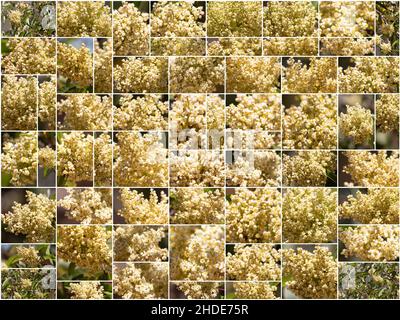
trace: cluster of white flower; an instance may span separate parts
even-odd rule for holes
[[[337,225],[337,193],[335,190],[326,188],[315,188],[311,189],[301,188],[288,189],[284,195],[282,210],[283,237],[285,242],[296,243],[320,243],[336,241]]]
[[[248,243],[259,242],[272,243],[281,241],[281,194],[277,189],[261,188],[253,190],[242,188],[238,188],[230,197],[226,209],[227,241],[232,243],[239,242]]]
[[[400,229],[398,226],[384,225],[366,225],[368,226],[346,227],[342,228],[339,235],[340,240],[344,245],[345,249],[342,250],[341,254],[346,257],[354,257],[366,261],[392,261],[398,259],[400,247],[399,239],[400,233]]]
[[[228,252],[226,259],[226,267],[227,277],[232,280],[266,281],[275,281],[280,280],[281,274],[281,269],[279,264],[281,260],[281,251],[268,244],[254,244],[252,245],[238,244],[233,246],[234,252]]]
[[[337,261],[327,247],[317,246],[312,252],[302,248],[292,249],[285,249],[283,252],[283,275],[291,279],[286,285],[287,287],[299,297],[304,298],[310,298],[319,299],[323,298],[328,299],[335,299],[337,296]]]

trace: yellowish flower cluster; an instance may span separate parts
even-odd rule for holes
[[[275,249],[273,245],[265,244],[255,244],[251,245],[237,244],[234,247],[234,253],[228,252],[226,258],[226,269],[227,277],[232,280],[264,281],[275,281],[281,279],[281,269],[279,264],[281,259],[281,254],[280,250]]]
[[[399,114],[400,110],[399,108],[400,104],[399,95],[386,94],[379,96],[375,103],[376,111],[376,124],[378,129],[384,132],[399,131]]]
[[[7,36],[14,37],[41,37],[54,35],[55,27],[55,3],[51,1],[36,1],[32,2],[26,1],[7,1],[2,7],[2,17],[3,21],[2,34],[3,37]]]
[[[302,95],[298,96],[299,104],[285,108],[285,112],[283,120],[283,146],[288,149],[335,149],[337,141],[337,116],[336,97],[328,95],[322,95]]]
[[[204,15],[203,6],[195,6],[194,2],[180,1],[159,1],[161,2],[156,2],[152,8],[151,19],[150,17],[151,25],[151,33],[153,37],[200,37],[205,35],[204,24],[200,21]]]
[[[71,219],[82,224],[108,224],[112,222],[112,197],[110,189],[100,189],[96,188],[82,189],[77,189],[67,189],[68,194],[65,197],[58,201],[58,205],[67,211],[66,215]]]
[[[324,1],[320,3],[320,27],[322,36],[326,37],[366,37],[374,31],[375,11],[374,2],[368,1]]]
[[[151,54],[155,56],[204,56],[206,51],[204,38],[151,38]],[[209,53],[210,56],[213,55]]]
[[[201,93],[220,92],[224,84],[224,79],[225,65],[224,60],[220,58],[204,57],[176,57],[171,60],[170,71],[170,91],[178,93]]]
[[[202,148],[218,149],[222,146],[224,135],[223,129],[225,124],[224,113],[225,104],[224,99],[217,95],[179,94],[174,97],[169,114],[170,122],[170,148],[175,149],[204,149]]]
[[[357,103],[356,105],[352,106],[346,105],[347,111],[348,112],[340,114],[339,126],[341,134],[347,137],[351,137],[354,141],[355,144],[369,144],[373,138],[374,130],[374,123],[373,116],[370,109],[364,107]]]
[[[33,285],[32,281],[28,278],[25,278],[21,279],[21,284],[22,288],[27,289],[28,289],[33,286]]]
[[[180,131],[188,129],[193,129],[197,131],[199,130],[206,129],[207,106],[206,95],[183,94],[185,95],[178,95],[174,97],[174,100],[171,105],[171,109],[169,113],[169,118],[171,126],[179,132]]]
[[[2,299],[55,299],[55,294],[54,290],[47,284],[55,281],[55,274],[53,270],[43,269],[9,269],[7,270],[2,270],[1,273],[3,286],[2,289]]]
[[[130,57],[123,60],[115,65],[114,66],[114,89],[120,92],[131,93],[158,93],[167,92],[168,66],[168,59],[156,57],[138,58]]]
[[[389,225],[375,225],[371,226],[362,226],[343,228],[340,232],[339,236],[340,240],[346,248],[340,253],[346,257],[355,257],[361,260],[370,261],[392,261],[398,259],[400,246],[399,242],[400,228]]]
[[[152,188],[150,191],[149,198],[145,197],[143,193],[136,190],[130,190],[126,188],[123,188],[119,191],[122,208],[116,213],[120,216],[129,224],[168,224],[168,197],[162,190],[159,198],[156,192]]]
[[[262,47],[261,40],[257,39],[249,38],[222,38],[215,41],[208,42],[207,54],[210,56],[260,56],[262,52]]]
[[[323,186],[327,185],[328,179],[333,179],[329,176],[334,173],[336,169],[336,156],[334,153],[327,151],[299,151],[292,155],[284,154],[283,157],[283,184],[286,186],[301,186],[305,187],[310,186]]]
[[[59,129],[70,130],[104,130],[111,129],[112,125],[112,100],[111,96],[101,96],[90,94],[75,94],[67,96],[62,100],[57,103],[57,111],[63,114],[62,122],[58,124]]]
[[[112,161],[113,149],[111,137],[108,133],[101,133],[94,141],[94,182],[95,186],[112,186]]]
[[[226,147],[229,149],[241,150],[262,149],[273,149],[280,148],[281,142],[281,134],[277,132],[272,132],[257,130],[226,130]]]
[[[176,123],[173,123],[171,128],[172,132],[170,138],[170,148],[180,150],[203,149],[207,147],[207,138],[205,129],[197,131],[196,129],[192,128],[188,129],[184,129],[180,131],[174,130],[176,129],[172,126]],[[223,131],[219,136],[223,137]],[[211,140],[210,143],[211,145]]]
[[[376,55],[392,55],[394,56],[399,55],[399,45],[396,41],[399,30],[398,16],[399,14],[399,4],[395,2],[389,2],[377,2],[375,6],[376,15],[375,19],[376,43]]]
[[[292,188],[285,191],[283,199],[282,212],[283,236],[285,242],[296,243],[320,243],[336,241],[337,229],[337,193],[334,189],[322,188]]]
[[[280,96],[273,94],[253,94],[249,95],[243,94],[238,94],[235,100],[238,104],[230,104],[226,109],[226,123],[231,129],[252,130],[280,130],[281,124],[281,109]]]
[[[55,127],[56,117],[56,105],[57,101],[56,90],[56,77],[51,77],[50,81],[45,81],[39,84],[38,101],[38,114],[39,120],[45,124],[48,130],[55,130],[56,126]]]
[[[283,250],[283,268],[284,276],[291,277],[292,280],[288,281],[286,285],[289,289],[299,297],[304,298],[319,299],[323,298],[328,299],[335,299],[337,296],[337,263],[329,249],[325,247],[318,246],[311,252],[301,248],[297,248],[297,250],[289,249]]]
[[[149,14],[142,12],[132,3],[124,2],[118,9],[113,12],[113,47],[116,55],[147,55],[149,50],[149,25],[148,27]]]
[[[23,132],[14,137],[10,137],[8,134],[2,136],[3,141],[3,145],[1,158],[2,170],[2,174],[6,174],[10,176],[10,184],[16,186],[28,186],[36,184],[38,159],[37,136],[36,132]]]
[[[138,132],[120,132],[115,135],[118,140],[114,147],[114,181],[116,186],[146,186],[161,187],[168,185],[168,154],[167,150],[160,141],[160,137],[155,133],[147,133],[142,135]]]
[[[126,299],[158,299],[162,298],[166,299],[168,296],[168,264],[164,263],[138,264],[129,263],[123,266],[119,266],[115,269],[113,282],[114,292],[117,296]]]
[[[12,25],[16,25],[17,26],[21,24],[21,20],[23,15],[23,12],[18,10],[12,10],[8,12],[7,17]]]
[[[112,258],[111,243],[112,231],[107,229],[106,227],[93,225],[89,226],[75,225],[63,225],[57,227],[57,254],[58,258],[70,263],[73,263],[77,266],[84,269],[90,276],[100,272],[109,273],[111,270],[111,264]]]
[[[172,280],[195,280],[199,281],[208,280],[220,280],[224,279],[225,259],[224,254],[225,250],[224,239],[224,228],[219,226],[203,226],[197,227],[170,227],[170,275]]]
[[[1,105],[2,127],[3,130],[36,130],[37,124],[37,98],[38,100],[37,78],[32,77],[3,76],[1,95],[2,107]]]
[[[56,212],[56,201],[49,198],[42,194],[36,194],[26,190],[26,203],[22,204],[15,201],[10,212],[1,215],[2,224],[6,231],[18,235],[23,235],[26,242],[34,243],[53,242],[55,235],[55,225],[54,227]]]
[[[56,166],[56,154],[55,150],[48,146],[46,146],[42,148],[39,148],[38,153],[38,165],[46,169],[54,169]]]
[[[224,207],[224,193],[223,189],[213,189],[191,188],[175,188],[170,190],[171,223],[184,224],[220,224],[225,222]]]
[[[59,176],[64,176],[68,182],[75,183],[83,181],[93,181],[93,136],[84,134],[83,132],[71,132],[69,133],[63,133],[61,140],[57,146],[57,167]]]
[[[364,38],[322,38],[320,51],[322,55],[350,56],[359,56],[373,54],[374,52],[374,39]]]
[[[208,2],[207,11],[207,33],[209,37],[241,37],[239,36],[248,37],[254,37],[261,36],[262,32],[262,1],[220,1],[212,2]]]
[[[305,60],[298,59],[297,61],[293,58],[289,58],[287,65],[283,67],[283,76],[282,83],[283,91],[291,93],[332,93],[336,92],[337,82],[337,58],[320,58],[312,57]]]
[[[281,66],[278,58],[246,57],[227,58],[226,75],[226,88],[227,92],[235,93],[233,92],[246,93],[255,92],[272,93],[279,92]]]
[[[310,56],[317,55],[318,51],[318,38],[270,38],[263,41],[263,45],[264,55],[277,56],[281,55],[288,56]],[[299,1],[295,3],[300,3]]]
[[[25,268],[36,268],[41,266],[42,260],[41,256],[38,253],[37,249],[33,246],[27,246],[25,247],[21,246],[17,246],[16,249],[16,253],[19,258],[19,262],[23,263]]]
[[[192,151],[179,152],[176,154],[171,152],[170,167],[170,185],[176,187],[204,186],[215,187],[220,187],[224,185],[225,172],[224,167],[224,157],[222,153],[203,150],[190,150]]]
[[[218,130],[222,131],[225,127],[225,105],[224,100],[221,96],[217,95],[208,95],[207,98],[207,129],[210,130]]]
[[[92,300],[103,299],[104,297],[104,289],[100,282],[98,281],[80,281],[82,282],[74,283],[70,283],[69,288],[70,293],[71,295],[71,299],[77,299]]]
[[[389,189],[387,188],[383,189],[369,188],[366,194],[358,190],[354,195],[351,194],[347,196],[347,200],[339,206],[339,217],[343,219],[351,219],[358,223],[369,224],[367,223],[376,224],[399,224],[399,193],[397,189]]]
[[[390,55],[390,54],[392,51],[392,44],[389,42],[391,41],[387,42],[384,40],[383,40],[381,36],[377,36],[376,39],[376,43],[379,47],[382,53],[382,55]]]
[[[226,236],[228,242],[237,243],[255,243],[259,242],[272,243],[281,241],[281,193],[276,189],[260,188],[253,190],[242,188],[238,188],[230,197],[227,203],[226,212],[226,216],[227,232]]]
[[[263,21],[264,25],[263,36],[282,37],[308,37],[317,35],[316,24],[317,26],[317,9],[311,1],[289,1],[285,2],[279,1],[269,1],[264,9],[264,17]]]
[[[228,164],[226,174],[227,186],[253,187],[257,187],[276,186],[280,184],[281,178],[280,172],[281,170],[281,158],[279,154],[274,151],[256,151],[252,152],[243,152],[237,155],[233,163]]]
[[[114,235],[114,244],[113,248],[114,252],[114,261],[127,261],[132,262],[137,261],[141,262],[148,261],[154,261],[159,262],[167,260],[168,256],[168,248],[162,248],[160,245],[164,237],[166,237],[167,228],[158,228],[138,226],[119,226],[115,228]]]
[[[111,35],[112,24],[111,17],[111,10],[109,6],[102,1],[61,1],[57,6],[57,33],[59,37],[110,37]]]
[[[114,128],[118,130],[164,130],[168,129],[168,122],[165,116],[168,111],[168,101],[162,101],[162,96],[154,94],[150,94],[142,97],[136,97],[132,95],[124,95],[120,97],[119,103],[119,107],[114,107],[114,119],[113,117]]]
[[[112,92],[112,58],[113,54],[112,47],[112,40],[108,39],[100,44],[98,40],[94,42],[94,91],[97,93],[107,93]]]
[[[176,284],[176,285],[179,290],[184,293],[187,299],[214,299],[218,298],[219,292],[219,288],[222,284],[218,282],[180,282]]]
[[[233,287],[236,300],[237,299],[277,299],[276,292],[277,294],[278,287],[272,283],[266,282],[233,282]]]
[[[391,93],[399,92],[399,57],[352,57],[352,65],[344,69],[339,66],[339,75],[338,79],[340,92],[347,93]]]
[[[80,48],[76,48],[69,44],[63,43],[58,42],[57,47],[57,71],[60,76],[62,76],[76,84],[82,87],[92,86],[93,82],[93,58],[89,48],[83,43],[81,44]]]
[[[7,47],[9,48],[10,52],[2,57],[2,67],[3,73],[14,74],[51,74],[56,72],[56,61],[55,57],[56,51],[56,43],[54,39],[40,38],[27,38],[17,39],[7,39]]]
[[[356,185],[354,186],[375,187],[397,187],[399,183],[399,154],[396,150],[389,154],[382,150],[376,152],[362,151],[347,151],[343,153],[347,159],[347,163],[342,170],[351,176],[351,182],[345,182],[345,185],[349,186]]]

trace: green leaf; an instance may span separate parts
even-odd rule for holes
[[[336,183],[337,178],[335,172],[330,170],[327,170],[326,173],[327,178]]]
[[[8,186],[10,185],[10,181],[12,177],[11,175],[6,173],[2,172],[1,177],[1,185],[4,186]]]
[[[18,263],[21,259],[22,258],[18,255],[13,255],[15,256],[12,256],[8,259],[7,260],[5,263],[7,267],[12,267],[16,265],[16,263]]]
[[[177,201],[178,199],[176,194],[171,192],[169,196],[171,202],[172,201]]]
[[[64,186],[66,183],[67,182],[65,177],[62,175],[60,176],[58,176],[57,183],[58,186]]]
[[[51,262],[55,261],[55,256],[51,254],[47,255],[44,255],[43,257],[44,259],[49,261]]]
[[[286,287],[287,282],[291,281],[292,280],[292,276],[288,275],[284,275],[286,276],[283,276],[282,281],[282,287]]]
[[[46,244],[41,244],[43,245],[39,245],[38,244],[37,249],[42,256],[46,255],[48,247],[50,246]]]
[[[47,245],[46,251],[45,254],[47,256],[52,256],[50,248],[50,245]]]
[[[60,144],[62,141],[63,133],[61,132],[57,132],[57,142]]]
[[[5,54],[7,54],[11,52],[11,51],[8,46],[8,40],[6,39],[2,39],[1,42],[1,51],[2,55]]]
[[[68,269],[68,273],[69,275],[73,275],[75,273],[75,269],[76,267],[75,263],[71,262],[69,265]]]
[[[9,286],[10,282],[10,280],[11,279],[7,278],[3,280],[2,287],[3,291],[5,291],[5,289]]]

